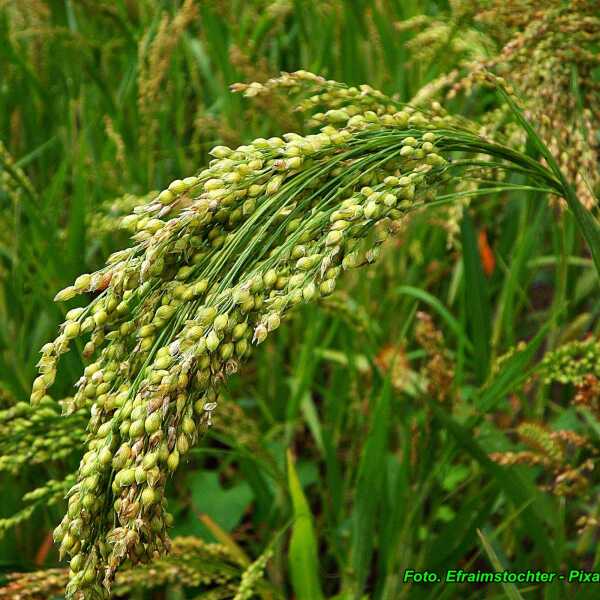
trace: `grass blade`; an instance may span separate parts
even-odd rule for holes
[[[292,454],[289,450],[287,455],[288,473],[288,484],[293,506],[293,524],[288,556],[292,586],[297,600],[321,600],[323,596],[318,575],[319,569],[317,540],[314,528],[313,520],[308,503],[304,494],[295,468]]]
[[[468,322],[472,337],[475,350],[475,371],[482,382],[488,373],[491,353],[490,347],[491,333],[491,311],[486,281],[481,262],[475,232],[471,218],[466,213],[461,224],[463,251],[465,304],[468,317]]]
[[[483,547],[494,568],[499,574],[505,570],[500,561],[491,544],[481,530],[478,529],[477,532]],[[511,583],[501,583],[509,600],[524,600],[523,597],[515,585]]]
[[[359,467],[356,487],[351,555],[352,559],[352,565],[356,579],[356,593],[358,597],[364,588],[369,569],[374,546],[373,533],[377,519],[377,513],[383,496],[385,459],[390,422],[390,410],[391,390],[388,378],[378,400],[370,430],[366,440]]]

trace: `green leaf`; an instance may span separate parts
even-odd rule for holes
[[[374,544],[374,533],[379,509],[384,495],[386,455],[390,422],[390,409],[391,391],[389,377],[386,381],[376,405],[372,422],[360,461],[356,486],[351,554],[356,583],[356,594],[362,593],[370,567]]]
[[[498,500],[498,487],[494,484],[485,486],[481,486],[481,489],[465,498],[460,507],[459,512],[455,515],[432,541],[428,549],[427,559],[425,563],[431,570],[442,570],[446,568],[450,568],[455,564],[456,556],[464,556],[474,544],[476,529],[486,522]]]
[[[491,312],[487,284],[481,263],[475,232],[472,221],[469,215],[465,213],[461,225],[463,252],[465,305],[467,316],[467,323],[470,330],[475,351],[475,370],[479,380],[483,381],[488,373],[491,353],[490,345],[491,337]]]
[[[293,519],[292,532],[288,554],[288,558],[292,585],[297,600],[319,600],[324,597],[321,589],[318,575],[319,569],[317,540],[314,528],[313,520],[308,503],[302,489],[291,452],[289,450],[287,455],[288,473],[288,483],[293,509]]]
[[[498,573],[504,572],[505,570],[490,542],[486,537],[481,530],[478,529],[477,532],[480,538],[483,547],[490,561]],[[515,585],[511,583],[501,583],[509,600],[524,600],[523,597]]]
[[[250,486],[245,482],[238,483],[231,488],[224,488],[220,483],[218,473],[214,471],[203,471],[192,475],[187,479],[191,490],[192,507],[196,513],[207,513],[225,531],[230,532],[239,524],[253,497]],[[205,534],[209,533],[199,522],[196,528]],[[197,516],[193,515],[192,520],[197,522]],[[189,533],[182,530],[181,534]]]

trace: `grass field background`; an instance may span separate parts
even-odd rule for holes
[[[598,586],[558,583],[545,585],[404,584],[403,570],[590,570],[598,567],[598,480],[595,474],[600,427],[595,410],[598,389],[583,384],[583,377],[600,375],[600,349],[595,341],[562,362],[543,363],[545,355],[575,340],[595,339],[599,328],[598,275],[571,213],[537,193],[513,192],[473,198],[458,216],[444,207],[420,212],[387,244],[377,265],[347,276],[332,298],[299,309],[229,384],[211,428],[169,484],[175,535],[191,535],[223,543],[241,556],[235,578],[267,550],[269,559],[254,593],[263,598],[491,599],[495,598],[596,599]],[[251,99],[229,90],[237,82],[263,81],[283,71],[305,69],[351,85],[367,83],[408,103],[422,87],[474,57],[498,51],[483,30],[461,20],[446,2],[416,0],[197,2],[55,0],[0,1],[0,412],[28,400],[41,346],[51,338],[72,304],[54,304],[53,296],[81,274],[101,267],[108,254],[128,244],[128,233],[116,227],[118,215],[131,211],[136,197],[164,188],[174,179],[194,174],[209,160],[208,151],[217,144],[235,146],[253,139],[306,128],[284,93]],[[0,533],[0,574],[58,566],[58,555],[49,538],[65,507],[40,506],[28,519]],[[54,460],[29,460],[14,472],[0,460],[1,518],[21,510],[23,493],[75,470],[82,450],[75,448]],[[477,119],[497,105],[497,93],[483,89],[447,100],[447,110]],[[219,581],[201,587],[169,584],[154,592],[132,591],[129,598],[218,598]],[[58,400],[69,395],[84,363],[80,347],[66,356],[51,395]],[[429,41],[401,23],[422,14],[439,29]],[[513,464],[514,453],[526,451],[530,464]],[[579,369],[580,379],[561,376],[568,369]],[[577,393],[591,396],[578,404]]]

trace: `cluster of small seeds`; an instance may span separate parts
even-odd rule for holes
[[[79,411],[66,419],[61,416],[61,405],[46,395],[35,408],[25,402],[19,402],[0,412],[0,470],[15,474],[19,472],[23,466],[40,464],[52,461],[60,461],[79,449],[82,441],[82,435],[87,419],[84,411]]]
[[[55,468],[57,464],[81,451],[81,447],[85,439],[85,429],[88,418],[86,411],[82,410],[65,417],[61,416],[61,405],[50,397],[45,395],[36,407],[24,402],[11,403],[6,409],[0,410],[0,472],[6,472],[13,476],[21,474],[27,469],[45,465]],[[22,499],[25,506],[9,516],[0,519],[0,538],[7,531],[30,518],[35,511],[62,502],[66,494],[75,482],[75,477],[71,475],[62,481],[52,480],[24,495]]]
[[[438,60],[441,54],[454,56],[456,65],[488,56],[493,49],[493,42],[482,32],[473,26],[468,26],[465,18],[461,13],[461,3],[455,1],[452,5],[452,16],[442,19],[427,15],[418,15],[395,23],[395,29],[400,32],[411,32],[415,34],[404,44],[408,53],[410,65],[430,65],[434,61]],[[460,35],[457,35],[457,28],[460,28]]]
[[[569,342],[546,354],[540,364],[539,371],[545,383],[557,382],[563,384],[572,384],[578,386],[584,384],[589,375],[600,378],[600,343],[597,338],[591,337],[585,340]]]
[[[469,91],[478,84],[486,83],[488,70],[506,76],[522,96],[526,116],[533,122],[563,171],[575,187],[580,200],[588,209],[596,204],[595,193],[600,182],[598,175],[599,148],[598,125],[600,114],[600,90],[595,73],[599,66],[600,21],[597,0],[576,0],[566,3],[555,0],[525,6],[512,0],[496,0],[492,2],[473,2],[471,18],[481,22],[501,46],[495,55],[482,57],[468,66],[466,75],[454,83],[450,91],[450,97],[461,91]],[[505,121],[501,113],[495,118],[487,119],[486,128],[495,135],[503,130]],[[522,132],[517,137],[518,142],[522,137]]]
[[[197,175],[173,182],[148,203],[137,207],[125,223],[134,230],[135,246],[112,255],[102,271],[83,275],[56,296],[60,302],[90,291],[96,296],[86,307],[70,310],[56,340],[43,346],[39,375],[33,384],[32,403],[39,402],[55,379],[58,360],[75,338],[84,338],[84,355],[90,359],[66,412],[91,406],[86,453],[81,460],[77,483],[70,492],[68,512],[54,533],[62,554],[71,556],[70,597],[91,598],[105,596],[122,561],[146,562],[169,550],[167,530],[171,521],[164,492],[166,480],[212,420],[212,414],[219,403],[221,383],[249,356],[253,345],[263,342],[295,305],[331,295],[341,272],[374,262],[386,237],[408,213],[435,196],[435,189],[450,178],[447,161],[448,138],[460,139],[461,149],[470,133],[450,119],[405,108],[395,112],[344,114],[337,127],[328,120],[318,133],[304,136],[290,133],[281,138],[259,139],[236,149],[214,147],[209,167]]]
[[[131,231],[130,226],[131,220],[126,218],[133,212],[136,207],[145,205],[152,200],[156,198],[158,192],[154,191],[142,196],[131,194],[125,194],[102,204],[97,211],[90,213],[87,222],[87,229],[90,235],[97,239],[101,238],[108,235],[114,235],[115,231]]]
[[[233,600],[250,600],[254,595],[257,582],[262,580],[267,563],[274,553],[272,547],[270,547],[255,561],[243,572],[237,592]]]
[[[544,426],[538,423],[530,422],[526,421],[519,424],[517,428],[517,433],[522,442],[531,448],[535,449],[551,461],[560,465],[565,459],[565,452],[561,442],[553,437],[551,432]]]
[[[246,97],[269,95],[282,91],[286,93],[299,96],[295,104],[295,111],[303,113],[309,128],[321,128],[327,124],[334,127],[355,126],[363,127],[362,123],[407,127],[424,127],[452,125],[456,124],[456,118],[445,114],[440,104],[435,101],[431,107],[432,114],[425,116],[412,106],[406,105],[368,85],[350,86],[343,83],[321,77],[305,71],[298,71],[291,73],[283,73],[278,77],[270,79],[266,83],[235,84],[231,87],[234,91],[243,92]],[[474,127],[470,122],[462,122],[461,127]]]
[[[198,538],[188,537],[178,537],[173,540],[171,554],[146,565],[123,569],[117,574],[113,592],[113,597],[128,597],[133,592],[145,589],[157,589],[168,583],[175,583],[179,586],[193,588],[203,585],[203,590],[217,585],[219,590],[224,584],[235,584],[240,578],[240,566],[232,555],[227,547],[219,544],[209,544]],[[28,573],[8,574],[8,583],[0,588],[0,600],[42,600],[63,595],[69,579],[68,569],[49,569]]]

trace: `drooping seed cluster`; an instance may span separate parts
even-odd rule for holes
[[[351,115],[344,109],[313,135],[286,134],[282,138],[258,139],[240,148],[215,147],[209,167],[196,176],[174,181],[149,204],[138,206],[125,222],[134,230],[135,247],[112,254],[104,270],[82,276],[56,296],[60,302],[88,292],[96,296],[87,306],[70,310],[56,340],[43,346],[39,376],[33,384],[32,403],[40,402],[55,379],[58,359],[76,338],[84,338],[84,355],[90,359],[66,408],[68,413],[91,405],[87,449],[80,463],[77,483],[70,492],[68,512],[54,533],[62,555],[71,556],[68,597],[105,598],[119,566],[125,561],[146,562],[166,552],[170,546],[167,530],[172,519],[166,509],[165,487],[167,479],[212,420],[222,382],[250,355],[252,345],[263,342],[295,305],[332,294],[341,272],[373,262],[394,223],[403,220],[408,212],[435,196],[436,187],[448,181],[450,167],[444,155],[453,150],[479,153],[484,142],[456,124],[455,119],[406,108],[393,113],[368,111]]]
[[[526,117],[533,122],[563,171],[575,186],[580,201],[589,208],[596,204],[595,196],[600,182],[598,167],[599,159],[600,86],[595,75],[600,64],[600,19],[597,0],[576,0],[566,3],[559,0],[548,0],[543,3],[520,0],[498,0],[469,2],[459,3],[457,10],[482,25],[500,49],[495,54],[481,57],[467,66],[466,71],[457,71],[455,81],[450,87],[450,97],[460,92],[470,92],[476,85],[486,81],[485,71],[492,71],[509,79],[523,100]],[[502,131],[513,138],[513,146],[518,147],[524,142],[523,131],[505,128],[506,109],[490,112],[482,120],[488,133]]]
[[[303,123],[309,128],[319,128],[325,125],[359,127],[374,115],[385,124],[394,124],[398,114],[407,112],[405,106],[395,97],[387,95],[368,85],[352,86],[322,77],[306,71],[298,71],[291,73],[284,72],[278,77],[269,79],[264,83],[239,83],[232,86],[233,91],[241,92],[250,99],[278,97],[283,91],[287,98],[292,97],[295,112],[303,114],[304,119]],[[432,91],[424,91],[428,102],[424,102],[420,95],[414,102],[415,106],[428,105],[430,119],[437,125],[453,122],[463,128],[476,133],[480,128],[475,123],[456,117],[451,118],[438,101],[432,101],[429,97],[455,81],[458,74],[457,70],[452,77]],[[449,218],[443,219],[442,223],[449,233],[449,246],[455,242],[464,205],[469,204],[466,197],[460,202],[456,202],[448,207]],[[464,178],[457,182],[462,190],[477,190],[480,184],[470,178]],[[502,180],[502,173],[497,172],[492,175],[498,180]],[[489,172],[477,174],[483,179]]]
[[[350,86],[342,82],[327,79],[309,72],[301,70],[290,73],[284,72],[278,77],[272,78],[263,83],[235,83],[230,88],[235,92],[241,92],[248,98],[276,95],[282,92],[293,98],[293,110],[303,114],[305,125],[310,128],[321,128],[327,124],[337,128],[360,126],[366,120],[372,123],[377,121],[386,126],[396,126],[401,125],[414,127],[429,126],[441,127],[452,125],[476,133],[480,128],[473,122],[447,113],[439,102],[430,102],[428,108],[428,118],[424,119],[422,113],[400,101],[396,96],[389,96],[365,83],[359,86]]]

